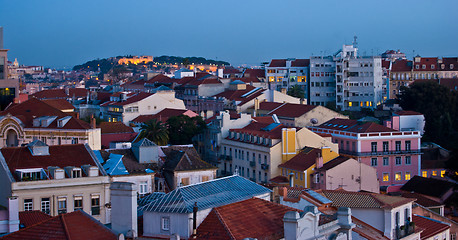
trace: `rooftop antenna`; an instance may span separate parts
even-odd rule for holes
[[[353,42],[353,47],[355,47],[356,49],[357,45],[357,37],[355,34]]]

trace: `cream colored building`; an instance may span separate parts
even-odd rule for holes
[[[110,201],[109,194],[110,179],[96,159],[88,145],[77,144],[73,145],[49,146],[38,140],[21,147],[1,148],[0,153],[0,179],[2,186],[0,193],[0,204],[5,204],[4,201],[10,196],[18,197],[19,204],[19,211],[27,211],[38,210],[54,216],[63,213],[82,210],[105,224],[110,222],[110,215],[107,205]]]
[[[32,98],[24,102],[10,107],[6,109],[0,115],[0,147],[10,147],[19,146],[23,144],[31,142],[38,139],[49,145],[76,144],[88,144],[94,150],[101,150],[101,129],[95,127],[95,122],[92,124],[87,123],[57,109],[35,98]]]

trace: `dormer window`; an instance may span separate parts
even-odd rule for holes
[[[32,181],[46,179],[46,175],[43,170],[44,169],[38,168],[34,169],[26,169],[16,170],[17,174],[21,181]]]
[[[450,69],[454,69],[454,64],[450,64]]]
[[[76,169],[76,168],[72,170],[72,173],[71,178],[80,178],[82,176],[81,173],[81,169]]]
[[[431,66],[431,69],[435,69],[435,65],[433,63]]]
[[[441,69],[445,69],[445,64],[441,64]]]
[[[426,69],[426,65],[424,63],[422,66],[422,69]]]
[[[416,68],[417,69],[419,69],[419,65],[417,63]]]

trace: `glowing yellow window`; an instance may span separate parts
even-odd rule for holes
[[[369,101],[366,101],[366,106],[370,106],[371,105]]]
[[[425,178],[428,176],[427,171],[422,171],[422,177],[426,177]]]
[[[402,173],[398,172],[396,173],[395,174],[395,180],[397,181],[401,181],[401,174]]]
[[[275,81],[275,77],[271,76],[269,78],[269,82],[274,82]]]
[[[348,102],[348,106],[351,107],[352,107],[352,102]]]
[[[445,170],[441,170],[441,177],[444,177],[445,175]]]
[[[389,181],[389,173],[383,173],[383,181],[385,182]]]
[[[432,171],[432,176],[437,176],[437,171]]]
[[[278,82],[282,81],[283,77],[277,77],[277,82]]]
[[[363,102],[360,102],[360,106],[363,107]]]
[[[411,175],[410,172],[406,172],[405,175],[405,180],[410,180],[411,179]]]

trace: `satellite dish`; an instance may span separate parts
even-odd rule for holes
[[[310,119],[311,124],[318,124],[318,120],[315,118],[311,118],[313,119]]]

